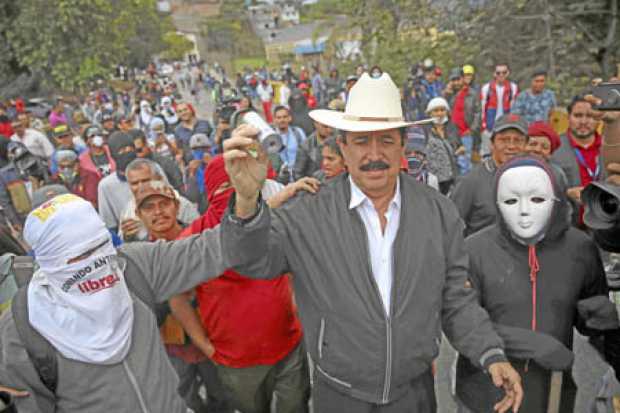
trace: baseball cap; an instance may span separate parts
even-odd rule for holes
[[[88,139],[94,136],[99,136],[103,133],[101,131],[98,127],[94,126],[90,126],[92,127],[87,128],[85,134],[86,139]]]
[[[101,122],[104,123],[111,120],[113,121],[115,120],[114,116],[110,113],[105,113],[101,115],[103,116],[102,117]]]
[[[468,65],[464,65],[462,69],[463,74],[470,75],[476,74],[475,73],[475,69],[473,65],[472,65],[466,64]]]
[[[190,141],[190,148],[193,149],[203,147],[211,147],[213,146],[213,142],[207,135],[202,133],[192,135]]]
[[[510,129],[515,129],[522,133],[523,135],[528,136],[528,125],[526,121],[518,115],[514,114],[505,114],[500,117],[496,122],[493,129],[493,135],[505,130]]]
[[[70,133],[69,127],[65,124],[58,124],[53,130],[53,137],[56,138],[63,136],[69,135]]]
[[[450,72],[449,76],[449,80],[453,80],[462,78],[463,72],[461,69],[462,68],[453,68]]]
[[[173,188],[169,185],[163,181],[156,181],[152,180],[140,185],[137,192],[135,196],[136,203],[136,207],[140,207],[147,199],[153,196],[160,196],[177,201],[177,197]]]

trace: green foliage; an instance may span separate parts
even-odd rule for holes
[[[238,58],[233,60],[233,69],[236,73],[242,71],[244,67],[249,67],[253,69],[256,68],[261,67],[267,64],[267,62],[265,58],[261,56],[257,57],[248,57]]]
[[[264,54],[264,48],[261,40],[253,31],[251,25],[244,12],[244,0],[227,0],[222,3],[220,11],[220,15],[205,19],[204,30],[209,50],[216,52],[223,52],[230,53],[234,58],[238,56],[258,56],[262,57]]]
[[[341,0],[321,0],[314,4],[306,5],[300,9],[300,23],[310,23],[319,20],[326,20],[338,14],[345,14],[349,11],[346,6]]]
[[[6,6],[0,7],[0,26],[7,29],[0,33],[1,52],[0,69],[11,63],[26,68],[33,73],[39,73],[47,84],[69,90],[78,87],[94,77],[107,75],[115,65],[121,63],[145,66],[153,54],[160,52],[164,47],[163,36],[172,26],[156,12],[156,0],[20,0],[16,9]],[[12,17],[3,21],[4,16]]]
[[[166,46],[166,50],[160,55],[165,59],[174,60],[182,60],[186,53],[190,52],[193,48],[193,43],[183,35],[173,32],[169,32],[164,35],[164,42]]]

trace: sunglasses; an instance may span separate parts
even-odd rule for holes
[[[504,75],[508,73],[507,69],[506,71],[496,71],[495,74],[498,75]]]

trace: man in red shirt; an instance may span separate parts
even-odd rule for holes
[[[196,296],[204,330],[184,325],[193,342],[216,363],[219,377],[231,394],[233,407],[245,413],[269,413],[274,393],[277,393],[276,412],[281,413],[307,413],[310,388],[306,354],[302,341],[302,330],[293,299],[290,277],[285,274],[271,280],[255,280],[229,270],[217,278],[196,287]],[[192,224],[185,233],[199,233],[219,224],[234,192],[225,168],[223,158],[219,156],[211,160],[205,171],[205,183],[209,206],[207,212]],[[174,298],[171,304],[174,313],[176,305]]]
[[[593,116],[592,105],[581,96],[576,96],[568,106],[569,120],[569,127],[567,133],[561,136],[561,145],[551,158],[553,162],[560,166],[566,176],[568,185],[567,196],[574,205],[574,225],[583,226],[583,208],[581,200],[581,195],[583,188],[593,181],[600,180],[601,174],[602,162],[600,158],[600,150],[602,138],[596,130],[596,122]]]
[[[198,393],[198,375],[207,388],[207,401],[208,411],[214,413],[231,413],[232,409],[228,405],[224,390],[219,380],[214,366],[200,348],[190,342],[185,333],[184,326],[188,323],[201,326],[196,311],[187,300],[179,300],[178,296],[170,300],[172,315],[168,315],[160,329],[161,335],[171,362],[179,377],[179,384],[178,391],[191,409],[197,412],[205,411],[205,406]],[[145,225],[150,241],[162,240],[169,241],[180,239],[183,228],[176,218],[179,210],[179,199],[173,188],[163,181],[151,181],[141,185],[136,194],[136,213]]]
[[[478,92],[469,85],[463,81],[463,75],[462,70],[458,69],[451,74],[451,80],[449,85],[454,94],[449,99],[451,110],[452,122],[457,126],[462,143],[466,150],[466,153],[458,156],[457,161],[461,175],[467,174],[471,169],[472,152],[478,149],[474,141],[479,141],[481,113],[480,110],[480,101],[478,98]]]

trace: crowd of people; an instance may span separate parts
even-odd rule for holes
[[[571,375],[574,328],[592,339],[613,368],[617,368],[620,325],[614,303],[610,301],[603,260],[584,219],[583,189],[614,174],[618,165],[602,163],[603,135],[617,119],[600,115],[591,96],[577,95],[568,104],[568,130],[560,135],[550,124],[551,111],[558,105],[544,70],[536,70],[523,90],[510,77],[509,65],[497,63],[491,81],[478,85],[472,64],[452,69],[443,82],[441,70],[429,59],[414,67],[401,88],[379,67],[358,67],[354,75],[342,78],[335,67],[324,77],[319,67],[245,70],[231,82],[219,65],[173,63],[162,71],[153,66],[119,90],[100,80],[86,97],[57,97],[46,119],[29,114],[21,98],[0,105],[0,222],[3,253],[34,257],[36,270],[23,286],[8,269],[0,280],[0,393],[10,394],[19,412],[272,412],[436,412],[433,365],[443,339],[447,338],[459,353],[454,373],[457,412],[573,412],[577,387]],[[278,152],[260,145],[263,124],[279,139]],[[197,106],[213,104],[214,119],[201,119]],[[263,122],[238,122],[249,111],[257,113]],[[552,379],[557,371],[564,376],[558,387]]]

